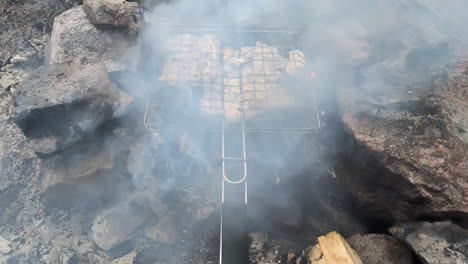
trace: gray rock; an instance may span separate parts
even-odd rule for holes
[[[140,32],[140,21],[143,21],[143,13],[141,9],[139,4],[136,2],[126,2],[127,7],[128,11],[131,15],[130,17],[130,21],[128,27],[129,36],[132,38],[136,38]]]
[[[99,247],[105,250],[109,250],[130,239],[133,238],[137,230],[144,222],[146,215],[142,212],[129,204],[126,203],[103,212],[94,219],[92,229],[92,238]]]
[[[219,203],[209,203],[203,202],[200,204],[196,204],[192,206],[189,210],[192,214],[192,218],[196,221],[201,221],[205,220],[210,216],[218,209],[219,205]]]
[[[168,205],[166,205],[163,201],[162,197],[160,197],[156,196],[154,190],[157,190],[157,186],[151,186],[150,191],[144,191],[135,193],[133,200],[137,205],[142,207],[143,208],[147,208],[151,210],[153,214],[157,217],[162,217],[167,213],[168,209]]]
[[[106,264],[111,264],[111,262],[106,258],[102,256],[93,253],[89,253],[87,254],[82,256],[83,258],[83,259],[81,263]],[[71,260],[69,263],[73,263]]]
[[[50,158],[42,163],[43,178],[42,179],[42,187],[46,190],[55,186],[67,187],[66,185],[74,186],[76,189],[78,184],[91,183],[95,182],[97,177],[103,177],[113,172],[114,177],[114,182],[118,183],[118,178],[119,174],[114,170],[116,165],[115,165],[112,154],[106,147],[94,142],[94,144],[86,142],[86,143],[61,153],[62,154]]]
[[[125,0],[84,0],[83,5],[83,9],[90,20],[93,24],[102,26],[106,26],[127,27],[130,22],[131,18],[131,14],[128,8]]]
[[[145,236],[158,242],[165,244],[175,244],[177,241],[177,239],[181,233],[183,228],[183,215],[176,212],[169,212],[159,220],[156,224],[149,228],[145,232]]]
[[[0,237],[0,255],[5,255],[10,253],[11,251],[10,242],[5,239],[1,236]]]
[[[136,260],[137,254],[137,252],[135,251],[133,251],[128,254],[122,257],[117,259],[112,262],[114,264],[134,264]]]
[[[425,264],[463,264],[468,263],[468,230],[461,227],[448,221],[446,222],[438,222],[434,223],[424,222],[417,222],[404,224],[390,228],[389,231],[392,235],[409,245],[421,261]]]
[[[139,2],[142,7],[143,8],[147,10],[151,10],[157,5],[166,2],[166,3],[170,1],[171,0],[140,0]]]
[[[155,163],[156,157],[153,149],[157,146],[157,142],[147,137],[142,137],[134,141],[129,147],[129,154],[127,160],[127,167],[129,172],[136,181],[137,186],[141,187],[150,185],[154,184],[153,174],[152,171],[155,166],[154,161]]]
[[[51,22],[54,17],[72,6],[77,0],[50,0],[36,1],[32,1],[24,1],[19,4],[14,1],[3,1],[0,5],[0,44],[1,49],[0,56],[0,114],[8,113],[5,109],[4,105],[8,105],[11,95],[10,91],[14,91],[16,86],[29,72],[43,64],[46,44],[48,40],[48,30],[45,30]]]
[[[411,264],[415,263],[411,251],[403,244],[390,236],[382,234],[367,234],[363,235],[355,235],[347,239],[352,248],[354,249],[364,264]]]
[[[130,47],[134,45],[134,42],[128,38],[128,33],[115,30],[108,30],[98,29],[87,17],[81,6],[68,10],[55,18],[46,56],[46,61],[50,64],[62,63],[74,61],[84,64],[102,61],[105,63],[109,71],[117,65],[125,63],[123,56]]]
[[[46,138],[33,139],[31,142],[33,146],[35,153],[40,154],[46,155],[51,154],[57,151],[58,149],[58,143],[56,138],[50,137],[44,137]]]
[[[339,91],[339,105],[345,129],[354,140],[352,155],[350,163],[352,167],[342,174],[345,185],[363,206],[384,218],[405,222],[420,216],[436,215],[455,216],[468,220],[468,200],[463,198],[467,193],[468,180],[466,156],[468,149],[468,112],[466,86],[468,82],[468,57],[446,71],[425,77],[430,81],[414,81],[408,78],[384,80],[380,83],[369,83],[358,91],[348,90]]]
[[[63,149],[71,145],[102,124],[123,112],[131,101],[130,97],[116,88],[109,79],[108,74],[103,64],[97,64],[85,66],[74,63],[69,64],[59,64],[47,66],[42,66],[31,73],[16,89],[10,111],[11,116],[22,129],[26,136],[33,139],[41,139],[48,138],[49,144],[45,144],[44,140],[35,145],[37,153],[49,153],[57,149]],[[50,141],[51,137],[57,142]]]

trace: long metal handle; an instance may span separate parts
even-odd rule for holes
[[[246,144],[245,125],[245,121],[242,115],[241,125],[242,143],[242,158],[226,158],[225,153],[225,130],[224,121],[222,121],[222,179],[222,204],[225,200],[224,189],[225,191],[225,183],[233,184],[235,185],[244,183],[244,201],[246,205],[248,202],[248,196],[247,189],[248,191],[247,176],[248,176],[247,169],[247,161]],[[236,181],[229,178],[226,174],[226,162],[231,160],[238,160],[242,161],[243,165],[243,175],[241,179]]]
[[[220,264],[243,263],[248,263],[248,257],[247,250],[243,248],[247,243],[246,214],[246,208],[248,201],[247,161],[245,120],[242,112],[241,128],[242,140],[242,158],[227,158],[225,154],[225,130],[224,119],[222,122],[221,132],[222,172],[222,198],[220,222],[220,241],[219,262]],[[233,201],[225,202],[225,183],[236,185],[244,183],[244,204],[240,207]],[[236,181],[229,178],[226,174],[226,161],[241,161],[243,168],[243,175],[241,179]],[[226,250],[222,251],[224,247]]]

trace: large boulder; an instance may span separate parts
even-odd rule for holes
[[[468,217],[468,160],[468,89],[468,61],[464,60],[450,68],[447,73],[425,77],[431,81],[417,82],[403,79],[388,81],[381,76],[382,83],[369,83],[359,89],[340,90],[339,103],[342,119],[346,130],[353,139],[353,154],[348,165],[347,171],[342,174],[345,185],[362,205],[394,221],[404,221],[421,216],[450,217],[465,221]]]
[[[461,227],[450,222],[438,222],[434,223],[424,222],[415,222],[401,225],[390,228],[389,231],[392,235],[409,245],[421,261],[425,264],[461,264],[468,263],[468,230]]]
[[[348,242],[360,257],[363,263],[368,264],[411,264],[416,263],[410,250],[403,244],[390,236],[382,234],[366,234],[364,235],[355,235],[347,239]]]
[[[119,174],[116,172],[114,159],[112,154],[108,147],[97,141],[83,142],[60,153],[62,155],[56,155],[42,162],[43,177],[41,178],[43,190],[56,186],[70,185],[78,192],[80,183],[93,182],[98,178],[113,174],[113,182],[117,183]],[[103,190],[103,187],[97,187],[97,189]]]
[[[66,11],[55,18],[46,56],[46,60],[49,64],[62,63],[76,61],[84,64],[102,61],[104,62],[109,71],[122,68],[126,62],[123,55],[130,53],[129,48],[133,46],[134,42],[128,37],[128,32],[119,30],[107,30],[97,28],[89,19],[85,13],[82,6],[79,6]]]
[[[121,114],[131,101],[130,97],[116,88],[110,80],[104,65],[100,64],[85,66],[73,63],[44,66],[42,66],[31,73],[23,82],[19,84],[14,94],[13,102],[10,108],[10,114],[23,131],[26,136],[34,140],[36,147],[36,152],[46,154],[68,147],[105,122]]]
[[[92,23],[96,25],[104,26],[127,27],[131,20],[131,15],[130,11],[127,6],[127,2],[124,0],[84,0],[83,4],[83,8],[88,17]]]

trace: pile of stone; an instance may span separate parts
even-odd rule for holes
[[[91,2],[87,5],[75,7],[66,11],[54,19],[53,28],[48,46],[45,60],[50,64],[73,62],[84,64],[103,62],[106,66],[109,72],[122,69],[123,64],[128,64],[125,60],[125,54],[129,53],[136,44],[135,40],[137,27],[131,23],[138,14],[138,9],[133,8],[133,5],[125,4],[122,12],[125,12],[125,21],[117,20],[124,23],[121,30],[104,27],[101,26],[111,22],[104,19],[112,14],[104,12],[107,1],[84,1]],[[134,54],[128,54],[129,58]]]
[[[137,30],[137,18],[139,14],[137,3],[120,0],[108,0],[96,1],[84,1],[84,5],[75,7],[61,14],[54,19],[53,28],[50,39],[47,45],[46,60],[47,64],[34,70],[12,89],[14,93],[10,110],[10,114],[26,135],[32,140],[36,153],[45,154],[51,154],[69,147],[108,121],[122,115],[133,99],[117,88],[109,78],[109,72],[122,69],[125,63],[122,59],[122,54],[128,51],[135,43],[130,36],[135,35]],[[123,31],[106,29],[107,25],[126,29]]]
[[[100,1],[85,1],[84,5],[73,6],[67,2],[68,11],[53,6],[55,1],[46,1],[43,5],[60,11],[53,15],[52,32],[40,40],[33,38],[35,54],[26,49],[9,59],[6,66],[2,62],[0,80],[1,113],[0,126],[4,132],[0,144],[1,179],[0,186],[0,208],[7,213],[1,215],[0,263],[113,263],[114,258],[101,251],[82,234],[84,217],[79,213],[70,215],[68,209],[72,207],[89,206],[89,202],[98,205],[101,193],[109,194],[117,190],[122,182],[121,172],[116,168],[115,153],[121,153],[126,148],[121,135],[119,141],[110,148],[101,138],[96,141],[93,136],[103,131],[103,127],[120,118],[124,118],[134,98],[122,91],[109,75],[132,65],[125,55],[135,47],[138,30],[139,8],[136,2],[104,0]],[[16,8],[26,12],[32,7],[29,2]],[[13,212],[20,216],[14,225],[10,225]],[[123,258],[116,263],[134,263]],[[111,135],[106,138],[112,140],[117,136]],[[49,210],[46,217],[45,206]]]
[[[116,87],[110,80],[104,64],[82,65],[75,63],[63,63],[40,67],[29,74],[15,89],[13,103],[10,109],[11,116],[27,136],[33,139],[36,153],[49,154],[70,146],[107,121],[116,117],[128,107],[132,99]]]

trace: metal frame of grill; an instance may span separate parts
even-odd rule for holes
[[[224,46],[229,46],[237,48],[241,57],[240,48],[250,46],[254,49],[253,56],[260,57],[263,67],[260,73],[256,72],[254,67],[252,67],[252,75],[259,75],[264,77],[265,82],[257,82],[256,78],[249,82],[245,82],[241,79],[242,83],[239,86],[251,86],[254,90],[242,91],[243,95],[252,94],[254,98],[268,93],[267,86],[273,85],[277,83],[276,76],[273,76],[265,70],[265,63],[284,64],[288,62],[286,56],[289,50],[296,48],[291,42],[295,42],[295,37],[299,32],[299,27],[265,27],[247,30],[235,29],[225,29],[214,26],[204,25],[191,26],[185,25],[174,25],[162,24],[157,27],[160,31],[168,33],[168,37],[176,35],[187,34],[218,34],[231,36],[231,40],[221,39],[221,45],[219,50],[202,51],[203,47],[197,51],[201,54],[197,60],[201,63],[205,63],[210,67],[219,66],[223,73],[223,50]],[[210,92],[215,95],[211,101],[215,104],[208,106],[199,106],[201,108],[217,110],[221,113],[224,109],[224,104],[234,102],[223,97],[224,88],[231,86],[224,82],[225,74],[219,74],[219,78],[214,78],[210,73],[194,73],[189,69],[178,69],[174,72],[167,72],[167,75],[173,76],[175,80],[174,83],[195,83],[206,91]],[[267,127],[249,126],[249,120],[247,120],[246,131],[251,132],[273,132],[314,133],[322,127],[319,113],[315,99],[311,106],[308,104],[307,111],[313,110],[313,117],[309,120],[310,126],[297,127]],[[157,102],[153,100],[148,100],[146,107],[144,118],[144,123],[147,130],[155,132],[159,131],[161,124],[157,124],[151,119],[151,115],[153,106]],[[243,110],[246,116],[253,111],[262,111],[262,106],[255,106],[250,103],[256,99],[243,100],[239,93],[237,102],[241,101],[242,104],[247,104]],[[195,53],[197,49],[191,43],[182,45],[175,50],[183,50],[187,47],[191,49],[190,53]],[[255,47],[255,41],[259,41],[263,43],[267,43],[270,51],[264,52],[265,46]],[[276,101],[283,102],[295,99],[273,98],[265,100],[269,103]],[[278,53],[272,54],[270,46],[278,49]],[[295,54],[292,61],[294,64],[298,63]],[[216,93],[217,87],[221,87],[222,93]],[[189,81],[195,76],[200,80],[196,81]],[[187,61],[193,60],[188,57]],[[163,126],[170,126],[170,124],[166,124]],[[301,60],[306,60],[303,56]],[[282,56],[274,56],[278,54]],[[241,71],[238,75],[242,75]],[[216,97],[217,94],[221,96]]]
[[[294,106],[287,109],[297,108],[299,112],[310,111],[310,120],[305,120],[309,125],[297,125],[288,127],[263,124],[261,118],[253,119],[245,118],[253,111],[261,112],[263,109],[259,99],[256,103],[256,98],[266,98],[268,92],[267,85],[277,85],[277,76],[270,76],[265,67],[266,63],[279,64],[291,63],[290,56],[288,60],[286,55],[294,49],[295,38],[299,32],[299,28],[293,27],[265,27],[248,30],[234,29],[225,29],[214,26],[197,25],[197,26],[160,24],[157,28],[162,32],[167,33],[168,37],[186,34],[200,35],[205,34],[212,34],[219,38],[220,46],[218,50],[206,50],[206,47],[200,46],[198,51],[192,43],[184,44],[182,39],[182,44],[176,48],[182,52],[186,51],[190,53],[200,52],[197,63],[201,63],[214,70],[220,70],[219,78],[213,78],[212,74],[193,73],[188,69],[176,68],[175,72],[165,69],[168,78],[179,84],[189,83],[193,85],[194,79],[200,80],[195,84],[203,88],[205,92],[211,93],[213,97],[209,106],[199,106],[205,110],[223,113],[218,115],[220,126],[212,130],[221,134],[221,153],[222,181],[221,202],[224,208],[225,200],[225,189],[229,185],[243,185],[243,201],[247,206],[248,200],[248,179],[246,137],[246,133],[284,133],[305,134],[318,133],[323,125],[321,121],[317,104],[315,99],[305,108]],[[224,46],[232,47],[238,51],[239,57],[242,57],[242,47],[252,47],[252,57],[259,58],[263,66],[260,73],[256,72],[255,64],[252,68],[253,81],[243,83],[242,67],[239,73],[239,82],[240,93],[236,95],[236,99],[226,98],[225,91],[230,85],[225,83],[224,68]],[[227,156],[226,149],[225,135],[232,126],[225,118],[225,106],[230,103],[239,103],[240,118],[233,131],[239,131],[241,151],[240,156],[236,157]],[[158,101],[150,98],[147,102],[144,117],[144,124],[147,130],[153,132],[159,132],[162,125],[154,122],[151,114],[157,110]],[[221,217],[220,242],[220,263],[229,263],[223,256],[223,211]],[[240,167],[243,174],[237,179],[228,174],[229,167]],[[266,102],[270,103],[276,100],[283,103],[294,98],[269,98]],[[299,58],[294,54],[292,64],[300,63],[295,60],[300,58],[305,62],[305,57]],[[263,82],[257,82],[256,74],[263,75]],[[256,46],[257,40],[269,46]],[[254,88],[246,91],[242,89],[247,85]],[[244,99],[248,95],[250,99]],[[171,126],[169,123],[163,126]],[[289,102],[287,104],[296,104]]]

